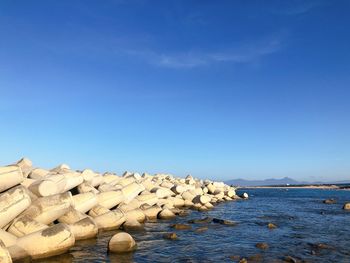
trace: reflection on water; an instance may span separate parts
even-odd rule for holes
[[[116,231],[101,232],[96,239],[80,241],[66,254],[35,262],[114,262],[119,263],[142,262],[238,262],[241,257],[249,258],[248,262],[272,262],[276,259],[282,259],[288,255],[310,262],[350,262],[350,236],[347,231],[350,221],[350,212],[342,211],[342,204],[350,200],[350,191],[345,191],[310,189],[292,189],[288,191],[277,189],[256,189],[248,191],[250,199],[246,201],[228,202],[220,204],[211,211],[207,212],[192,211],[188,217],[179,217],[171,221],[161,220],[146,223],[144,231],[131,233],[138,244],[137,252],[120,255],[107,253],[108,241]],[[207,224],[193,224],[191,230],[175,230],[178,236],[178,240],[163,240],[163,234],[174,231],[169,225],[179,222],[184,223],[193,218],[201,218],[206,216],[215,217],[237,221],[238,225],[234,227],[211,223]],[[269,244],[269,249],[262,251],[254,246],[259,242],[265,242]],[[334,198],[339,202],[331,205],[323,204],[323,199]],[[270,221],[279,227],[273,230],[266,228]],[[328,248],[320,248],[314,245],[320,243],[326,244]],[[203,231],[195,231],[201,227],[209,227]]]

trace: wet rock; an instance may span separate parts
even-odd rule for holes
[[[268,223],[268,227],[269,229],[273,229],[277,228],[277,225],[276,225],[272,223]]]
[[[115,234],[110,240],[108,244],[108,252],[119,253],[125,253],[133,251],[136,249],[136,243],[132,236],[127,233],[123,232],[118,232],[120,233]]]
[[[172,227],[170,228],[173,228],[177,230],[186,230],[191,229],[191,226],[190,225],[182,224],[175,224],[170,226]]]
[[[177,233],[167,233],[162,236],[164,237],[162,238],[171,240],[175,240],[179,237],[175,234]]]
[[[257,255],[253,255],[248,257],[248,261],[249,263],[254,262],[262,262],[263,258],[261,254],[255,254]]]
[[[248,199],[249,197],[248,193],[244,192],[246,193],[243,193],[240,197],[243,199]]]
[[[236,261],[240,260],[240,256],[238,255],[232,255],[231,254],[230,259]]]
[[[232,226],[237,225],[237,223],[233,221],[220,219],[216,218],[212,218],[214,219],[212,220],[214,223],[218,223],[224,225],[228,225]]]
[[[210,223],[213,219],[209,217],[204,217],[206,218],[198,219],[193,219],[188,221],[188,223],[193,224],[199,224]]]
[[[350,203],[345,203],[343,207],[344,210],[350,210]]]
[[[331,199],[327,199],[322,202],[325,204],[335,204],[336,202],[336,200],[332,198]]]
[[[200,227],[195,230],[196,233],[200,233],[208,230],[208,227]]]
[[[181,217],[184,217],[189,215],[191,213],[187,210],[181,210],[177,213],[174,213],[177,215]]]
[[[267,243],[261,242],[259,244],[258,242],[255,246],[260,249],[265,250],[269,248],[269,245]]]
[[[298,260],[297,259],[290,256],[286,256],[284,259],[284,262],[293,263],[298,263]]]
[[[246,258],[242,258],[239,262],[240,263],[248,263],[248,260]]]
[[[313,249],[317,250],[326,249],[331,250],[335,248],[331,246],[323,243],[318,243],[316,244],[310,244]]]

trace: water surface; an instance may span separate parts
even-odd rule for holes
[[[201,212],[193,211],[186,217],[178,217],[171,221],[159,220],[145,224],[145,231],[131,233],[138,245],[137,251],[131,254],[119,255],[107,254],[108,241],[116,231],[100,233],[97,239],[78,242],[75,247],[71,249],[69,253],[43,262],[177,262],[236,262],[229,257],[232,256],[249,257],[254,255],[261,260],[256,262],[271,262],[282,259],[288,255],[301,259],[307,262],[350,262],[350,212],[342,211],[342,206],[346,201],[350,201],[350,191],[310,189],[252,189],[247,191],[250,196],[250,200],[221,203],[209,212]],[[229,226],[211,223],[207,231],[200,233],[194,232],[195,228],[205,226],[192,224],[192,230],[181,230],[175,231],[179,237],[176,241],[167,240],[163,239],[163,233],[172,232],[170,225],[176,223],[185,223],[192,218],[202,218],[207,216],[231,220],[238,222],[238,226]],[[267,242],[270,248],[264,251],[254,247],[257,242]],[[338,203],[329,205],[321,203],[326,198],[335,198]],[[329,249],[315,249],[312,244],[323,243],[330,247]],[[277,225],[277,229],[271,230],[267,228],[267,224],[271,222]]]

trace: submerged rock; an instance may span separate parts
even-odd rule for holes
[[[208,227],[200,227],[195,230],[196,233],[200,233],[208,230]]]
[[[192,219],[188,221],[188,223],[193,224],[197,224],[210,223],[213,219],[209,217],[204,217],[206,218],[198,219]]]
[[[335,204],[336,202],[336,200],[332,198],[331,199],[327,199],[322,202],[325,204]]]
[[[190,225],[182,224],[175,224],[170,227],[173,228],[177,230],[186,230],[191,229],[191,226]]]
[[[255,246],[260,249],[265,250],[269,248],[269,245],[267,243],[261,242],[259,244],[258,242]]]
[[[273,229],[277,228],[277,225],[276,225],[272,223],[268,223],[268,227],[269,229]]]
[[[287,256],[284,258],[284,262],[294,263],[298,263],[298,260],[297,259],[290,256]]]
[[[224,225],[228,225],[233,226],[237,225],[237,223],[233,221],[220,219],[216,218],[212,218],[214,219],[212,220],[214,223],[218,223]]]
[[[178,238],[179,237],[175,234],[177,233],[167,233],[163,235],[164,240],[165,239],[174,240]]]
[[[344,210],[350,210],[350,203],[345,203],[343,207]]]
[[[248,257],[248,262],[262,262],[263,260],[263,258],[261,254],[258,254],[254,255]]]
[[[118,232],[120,233],[115,234],[110,240],[108,244],[108,252],[119,253],[125,253],[133,251],[136,249],[136,243],[132,236],[127,233],[123,232]]]

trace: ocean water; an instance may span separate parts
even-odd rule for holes
[[[286,256],[290,256],[303,262],[350,262],[350,212],[342,210],[342,206],[346,201],[350,201],[350,191],[310,189],[246,189],[251,198],[246,200],[226,202],[218,205],[212,210],[208,212],[191,211],[187,217],[178,217],[173,220],[159,220],[145,224],[145,230],[140,232],[130,232],[138,244],[138,249],[133,253],[119,255],[107,253],[108,241],[116,231],[103,232],[95,239],[77,242],[76,246],[68,253],[51,259],[46,259],[42,262],[172,262],[238,262],[238,260],[231,260],[232,256],[248,258],[248,262],[280,262]],[[169,225],[176,223],[186,223],[190,219],[207,217],[206,216],[236,221],[237,226],[231,226],[212,223],[208,224],[191,224],[192,230],[172,230]],[[179,240],[163,240],[163,233],[176,232]],[[259,242],[266,242],[270,247],[266,250],[260,250],[254,246]],[[337,204],[322,204],[323,199],[336,198]],[[208,230],[197,234],[195,228],[207,226]],[[266,226],[270,222],[276,224],[278,228],[271,230]],[[326,244],[327,249],[319,249],[314,246],[319,243]]]

